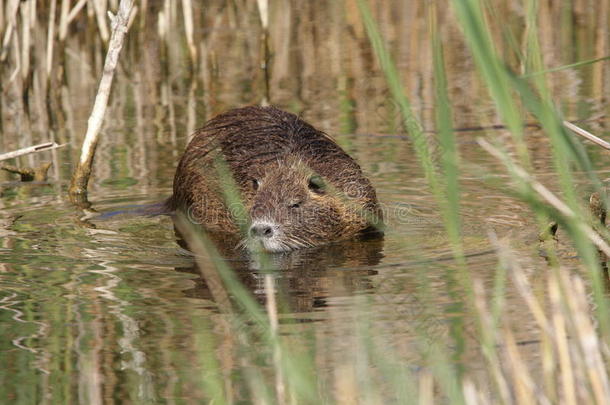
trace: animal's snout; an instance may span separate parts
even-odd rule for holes
[[[270,238],[274,236],[275,232],[275,225],[268,223],[253,223],[250,228],[250,232],[251,236],[255,237],[264,238]]]

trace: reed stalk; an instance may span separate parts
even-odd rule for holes
[[[104,70],[91,114],[89,118],[87,132],[82,146],[80,159],[73,173],[69,191],[70,198],[73,203],[86,206],[90,205],[87,199],[87,187],[91,173],[96,148],[110,94],[114,73],[118,63],[118,59],[127,33],[129,19],[133,5],[133,0],[121,0],[116,16],[111,15],[112,35],[104,65]]]
[[[20,5],[21,24],[21,41],[20,45],[21,55],[20,71],[22,79],[26,80],[30,73],[30,63],[31,41],[31,27],[33,22],[32,18],[35,18],[35,14],[33,15],[34,10],[33,8],[35,4],[32,0],[27,0]],[[23,91],[27,91],[26,87]]]
[[[193,11],[192,0],[182,0],[182,5],[184,21],[185,32],[186,40],[188,45],[190,58],[191,58],[191,63],[194,67],[198,61],[197,54],[197,49],[195,45],[194,35],[193,20]]]
[[[50,76],[52,71],[53,63],[53,54],[55,39],[55,30],[56,24],[55,24],[57,0],[51,0],[49,15],[47,35],[46,58],[46,71],[45,69],[47,83],[49,83]]]
[[[412,109],[411,104],[405,93],[396,67],[373,18],[367,0],[358,0],[357,4],[368,36],[384,75],[392,97],[399,109],[404,127],[411,137],[416,155],[424,172],[428,185],[434,196],[443,217],[445,228],[450,236],[450,243],[457,265],[446,272],[449,293],[460,313],[468,312],[468,305],[472,305],[473,300],[470,276],[465,265],[461,244],[459,216],[459,189],[457,185],[456,165],[458,160],[453,131],[451,129],[451,111],[448,103],[441,46],[439,41],[434,41],[434,70],[437,89],[436,93],[437,101],[441,107],[437,111],[437,115],[440,132],[440,143],[444,149],[440,150],[442,164],[447,172],[443,174],[439,172],[434,158],[432,142],[427,138],[422,126]],[[451,332],[452,341],[456,348],[451,354],[451,360],[445,356],[450,355],[438,347],[434,356],[429,359],[445,393],[458,403],[464,403],[463,394],[458,387],[461,376],[461,358],[466,351],[463,320],[459,315],[451,319]],[[431,17],[431,25],[435,27],[435,19]]]
[[[145,26],[147,21],[148,9],[148,0],[141,0],[140,3],[142,12],[140,14],[140,27],[138,28],[143,29]]]
[[[80,12],[87,3],[88,0],[79,0],[69,11],[66,18],[66,23],[65,21],[66,27],[69,25]]]
[[[104,43],[108,42],[110,35],[108,27],[106,22],[107,0],[91,0],[95,11],[95,15],[101,39]],[[125,18],[125,27],[127,27],[127,23],[129,14]],[[133,5],[132,3],[130,6],[130,10]],[[115,30],[113,27],[113,33]]]
[[[269,105],[271,99],[270,92],[270,59],[269,36],[269,13],[270,13],[268,0],[257,0],[257,3],[262,30],[260,41],[260,65],[263,75],[263,96],[260,104],[263,106]]]
[[[5,160],[12,159],[21,156],[33,153],[51,150],[61,147],[65,146],[67,144],[59,145],[54,142],[46,142],[41,144],[40,144],[1,154],[0,155],[0,161]]]
[[[0,62],[4,62],[7,58],[13,33],[17,30],[17,15],[19,11],[20,0],[9,0],[7,6],[7,11],[8,9],[6,20],[6,27],[4,31],[4,36],[2,42],[2,48],[0,54]]]
[[[70,10],[70,0],[62,0],[61,2],[58,33],[59,40],[63,42],[67,36],[68,28],[69,23],[68,18]]]

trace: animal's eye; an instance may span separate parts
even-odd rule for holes
[[[256,179],[252,179],[252,187],[255,191],[256,190],[259,188],[259,181]]]
[[[309,179],[308,188],[312,191],[318,194],[320,194],[324,193],[326,185],[321,177],[317,175],[314,175]]]

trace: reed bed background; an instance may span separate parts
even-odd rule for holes
[[[110,108],[106,139],[126,136],[111,130],[113,122],[120,126],[126,107],[137,112],[130,123],[137,139],[120,141],[128,146],[127,170],[137,173],[158,172],[159,157],[145,155],[156,150],[148,134],[174,148],[183,146],[188,135],[206,119],[235,105],[261,102],[264,96],[264,72],[260,67],[260,40],[262,31],[257,5],[252,2],[209,2],[193,11],[191,2],[168,1],[136,2],[128,41],[122,55]],[[0,109],[3,150],[12,150],[51,139],[76,146],[81,142],[101,74],[108,32],[106,9],[116,9],[117,1],[27,1],[3,1],[0,30],[2,36]],[[400,116],[371,53],[366,34],[355,3],[307,4],[270,2],[269,47],[274,51],[270,63],[270,102],[302,113],[306,118],[321,123],[324,129],[348,133],[357,130],[392,133],[401,130]],[[426,23],[429,6],[415,2],[375,2],[376,16],[387,44],[397,63],[405,91],[423,122],[430,122],[434,114],[434,96],[431,37]],[[540,53],[547,67],[565,66],[564,61],[582,61],[605,56],[608,47],[605,0],[594,7],[584,1],[572,1],[572,8],[561,3],[543,4],[538,9]],[[436,13],[448,69],[449,95],[457,105],[486,93],[469,59],[463,57],[465,41],[449,7],[438,7]],[[503,59],[517,72],[522,71],[522,38],[525,33],[524,4],[504,1],[488,2],[491,35]],[[582,87],[591,88],[592,118],[602,113],[607,64],[599,63],[586,67],[591,74],[576,77],[578,70],[565,70],[548,77],[551,91],[567,89],[576,96]],[[498,123],[496,112],[488,106],[474,123],[470,111],[455,111],[455,128]],[[97,179],[108,179],[110,170],[105,159],[95,167]],[[549,21],[572,21],[565,30],[555,30]],[[501,15],[511,15],[513,20],[496,23]],[[567,111],[566,118],[579,114],[577,110]],[[110,143],[102,139],[101,149],[109,148]],[[593,120],[591,130],[600,129],[599,123]],[[69,168],[55,175],[70,175]],[[345,111],[338,115],[329,112]]]
[[[169,353],[166,362],[189,361],[199,364],[202,375],[174,375],[164,391],[158,392],[153,369],[142,371],[125,396],[135,403],[163,402],[164,395],[195,391],[195,398],[214,403],[482,403],[602,403],[610,402],[609,359],[608,274],[603,271],[599,250],[605,248],[609,233],[595,221],[574,180],[584,177],[606,203],[604,186],[580,141],[561,122],[587,115],[586,127],[601,135],[607,130],[609,73],[608,54],[609,2],[578,0],[562,2],[457,0],[450,2],[370,1],[322,2],[269,2],[268,33],[261,22],[259,5],[253,2],[209,2],[137,1],[115,86],[94,173],[94,192],[119,173],[134,178],[151,178],[149,187],[168,187],[153,175],[174,160],[191,132],[207,118],[231,106],[268,101],[300,113],[329,131],[409,133],[413,154],[398,159],[417,159],[444,224],[453,256],[440,287],[423,282],[412,292],[418,312],[414,341],[396,341],[379,332],[371,314],[383,297],[362,295],[351,308],[329,308],[328,327],[345,331],[341,341],[277,322],[291,313],[278,310],[288,303],[269,277],[264,278],[265,303],[258,303],[204,236],[190,232],[188,222],[179,225],[195,247],[202,277],[212,286],[218,313],[208,319],[194,319],[195,341],[188,359]],[[0,128],[4,151],[52,139],[72,147],[54,155],[55,180],[62,188],[77,154],[96,89],[109,36],[106,10],[117,8],[117,1],[7,1],[0,3]],[[491,290],[470,270],[463,235],[464,222],[460,176],[481,173],[473,158],[485,150],[506,170],[499,187],[528,206],[541,231],[553,219],[578,253],[578,264],[567,263],[547,243],[548,266],[533,269],[514,251],[511,240],[490,230],[488,237],[497,259],[497,270]],[[107,401],[113,376],[101,354],[100,322],[80,318],[81,340],[91,339],[93,350],[84,344],[78,365],[81,380],[75,383],[62,376],[72,363],[45,364],[48,374],[25,373],[35,390],[22,394],[6,391],[3,398],[40,399],[95,403]],[[557,195],[545,193],[536,177],[536,154],[552,155]],[[455,129],[502,124],[503,131],[481,130],[476,151],[459,147]],[[434,318],[433,290],[443,288],[456,306],[444,323]],[[587,106],[556,103],[562,90],[579,97],[583,87],[591,89]],[[527,321],[535,325],[536,342],[524,342],[515,335],[516,324]],[[516,291],[526,311],[509,317],[507,290]],[[464,114],[467,99],[486,100],[476,114]],[[119,316],[123,338],[139,328],[126,317]],[[117,296],[109,310],[119,311],[126,298],[109,286],[103,287]],[[528,134],[528,123],[541,127],[543,141]],[[397,280],[387,296],[407,295]],[[32,155],[17,162],[35,166],[40,158]],[[121,158],[113,148],[118,142],[128,145]],[[417,352],[417,361],[404,363],[405,352]],[[91,305],[105,308],[92,288]],[[136,364],[140,351],[121,343],[131,353]],[[261,267],[272,266],[269,258],[260,257]],[[79,398],[70,395],[73,384],[78,385]],[[116,330],[103,338],[120,340]],[[367,161],[366,151],[358,151],[358,160]],[[49,317],[59,322],[79,316]],[[474,329],[465,324],[465,318],[475,319]],[[561,21],[571,29],[552,29]],[[584,61],[577,69],[560,67]],[[3,298],[2,308],[10,307],[10,299]],[[543,73],[550,68],[561,68],[551,75]],[[124,110],[137,111],[129,118]]]

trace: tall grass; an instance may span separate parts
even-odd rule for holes
[[[586,172],[593,186],[601,187],[579,142],[563,128],[561,111],[555,106],[543,74],[560,68],[547,69],[543,64],[536,21],[537,1],[526,1],[527,38],[519,53],[524,71],[521,76],[509,68],[510,63],[500,57],[489,26],[494,22],[479,0],[456,0],[449,3],[458,20],[478,74],[511,136],[505,140],[485,132],[479,141],[506,169],[509,180],[503,186],[507,192],[524,200],[543,227],[548,219],[559,222],[578,251],[584,275],[570,274],[559,259],[529,275],[509,241],[489,231],[489,242],[497,256],[497,270],[492,289],[488,291],[468,266],[462,234],[460,175],[472,167],[459,154],[453,122],[444,47],[440,40],[437,8],[427,8],[432,47],[436,132],[432,135],[424,131],[367,0],[358,0],[358,19],[362,23],[413,146],[444,223],[454,260],[446,267],[446,288],[453,305],[445,323],[434,323],[432,300],[434,286],[422,279],[417,291],[400,294],[415,296],[420,318],[433,322],[414,325],[414,346],[422,358],[406,364],[400,342],[389,341],[375,326],[376,297],[361,295],[350,309],[329,308],[328,327],[348,333],[329,342],[343,350],[339,356],[322,333],[284,334],[280,308],[287,306],[274,282],[279,271],[268,256],[256,257],[262,271],[265,302],[262,306],[242,283],[208,238],[182,218],[176,224],[193,248],[199,268],[217,306],[219,317],[193,320],[195,339],[194,357],[169,360],[195,363],[201,374],[187,380],[200,382],[203,400],[217,404],[248,402],[259,404],[450,403],[464,404],[512,403],[607,403],[610,399],[608,375],[610,324],[603,277],[595,244],[604,243],[594,231],[593,221],[575,187],[574,168]],[[535,178],[524,122],[531,114],[549,138],[562,198],[550,196]],[[191,67],[207,73],[208,63],[200,63],[207,49],[194,40],[192,1],[181,1],[186,48]],[[58,11],[54,0],[49,20],[59,11],[58,28],[49,23],[48,37],[65,40],[70,23],[84,10],[85,2],[79,1],[70,10],[68,1],[62,1]],[[158,29],[168,51],[173,53],[171,27],[177,24],[178,3],[166,1],[158,11]],[[49,366],[65,391],[60,398],[71,401],[70,382],[57,376],[73,367],[67,354]],[[103,14],[109,2],[86,3],[103,44],[107,37]],[[534,320],[538,342],[520,342],[514,332],[516,324],[525,319]],[[508,286],[513,287],[527,308],[516,320],[507,305]],[[240,202],[230,175],[220,162],[218,175],[227,179],[226,199],[232,203]],[[82,362],[99,361],[97,351],[82,345]],[[48,70],[59,44],[47,41],[46,66]],[[67,324],[74,322],[73,306],[54,318]],[[264,18],[264,43],[270,39],[273,22]],[[19,50],[3,48],[0,58],[19,56]],[[23,367],[24,380],[35,385],[36,375]],[[333,357],[331,371],[322,366],[321,356]],[[129,395],[133,402],[143,401],[133,384]],[[76,323],[101,329],[97,318]],[[0,19],[0,29],[15,30],[9,19]],[[63,331],[59,324],[51,337],[60,342]],[[17,13],[19,3],[11,0],[8,14]],[[137,18],[144,27],[148,13],[140,13]],[[224,359],[223,350],[233,353],[234,362]],[[602,58],[568,65],[572,66],[600,62]],[[12,350],[8,342],[1,342],[3,352]],[[465,319],[475,319],[475,326],[470,330]],[[3,398],[16,396],[2,387]],[[9,299],[2,299],[0,308],[10,307]],[[265,70],[266,87],[273,72]],[[29,398],[30,390],[21,397],[36,402],[37,398]],[[177,396],[190,394],[176,389]],[[30,308],[25,315],[34,319]],[[244,393],[234,388],[239,383]],[[473,357],[482,361],[471,363]]]
[[[459,206],[457,156],[450,109],[446,91],[441,45],[437,40],[433,41],[434,47],[434,70],[436,82],[438,109],[437,108],[441,151],[440,151],[445,178],[440,174],[434,158],[432,145],[424,133],[422,125],[412,111],[410,103],[404,92],[394,63],[384,44],[366,1],[358,0],[358,6],[370,40],[386,78],[389,88],[403,118],[404,127],[412,138],[415,151],[443,216],[458,266],[447,271],[447,278],[452,281],[448,287],[451,298],[456,304],[455,312],[459,314],[464,312],[461,297],[465,293],[469,295],[470,282],[468,273],[464,265],[463,250],[460,237]],[[460,391],[456,389],[457,370],[452,367],[461,364],[460,359],[464,350],[464,327],[460,315],[451,318],[452,325],[451,330],[453,341],[457,348],[453,357],[455,362],[450,361],[451,356],[439,347],[435,347],[435,355],[429,359],[438,371],[437,375],[446,389],[451,392],[454,399],[459,398]]]
[[[315,381],[315,370],[304,368],[296,372],[304,364],[297,360],[291,367],[276,369],[287,387],[303,386],[308,397],[331,403],[348,403],[356,398],[363,403],[377,403],[381,401],[432,403],[442,398],[452,403],[603,403],[610,398],[608,379],[608,335],[607,298],[604,292],[599,258],[588,233],[582,231],[592,221],[575,190],[572,163],[581,170],[590,171],[591,165],[579,144],[561,124],[563,118],[555,107],[542,75],[536,75],[530,84],[512,72],[496,53],[481,5],[477,0],[453,1],[452,6],[457,15],[467,43],[498,112],[512,135],[509,142],[488,138],[506,166],[518,194],[539,219],[551,218],[561,223],[577,249],[593,292],[593,309],[588,302],[585,285],[578,275],[569,275],[558,263],[538,270],[545,275],[544,293],[539,297],[507,241],[500,240],[491,232],[490,239],[498,254],[498,270],[491,296],[483,288],[480,280],[470,274],[463,254],[458,176],[460,164],[453,127],[443,56],[433,12],[430,21],[433,48],[437,133],[435,140],[427,137],[404,92],[398,73],[366,1],[358,0],[360,15],[394,100],[398,107],[431,190],[437,201],[455,257],[455,264],[448,271],[448,278],[456,283],[449,288],[451,298],[461,305],[458,312],[471,314],[477,321],[476,344],[466,348],[465,327],[459,316],[452,318],[448,343],[432,339],[422,330],[417,331],[420,348],[426,350],[424,371],[413,373],[404,365],[393,362],[392,349],[378,345],[367,314],[370,305],[366,300],[354,309],[354,357],[337,365],[345,375],[335,383],[340,385],[331,393],[305,381]],[[533,173],[524,126],[526,112],[536,117],[549,138],[561,187],[570,215],[548,206],[536,183],[529,181]],[[517,343],[510,323],[503,318],[507,310],[504,294],[510,281],[525,301],[540,332],[541,363],[533,372],[531,355]],[[524,50],[526,72],[545,72],[538,45],[535,20],[536,2],[531,2],[528,11],[528,35]],[[470,370],[463,354],[468,350],[481,350],[488,378],[481,378]],[[287,388],[288,397],[259,398],[262,402],[301,403],[302,397],[291,395],[294,390]],[[292,357],[291,347],[283,346],[281,336],[276,336],[271,344],[279,347],[283,360]],[[233,295],[239,301],[249,302],[248,292],[237,288]],[[260,323],[270,334],[273,330],[272,314],[268,314],[267,320]],[[509,149],[517,150],[517,161],[504,152]],[[594,174],[590,173],[593,184],[599,186]],[[380,381],[390,382],[382,389],[378,385]]]

